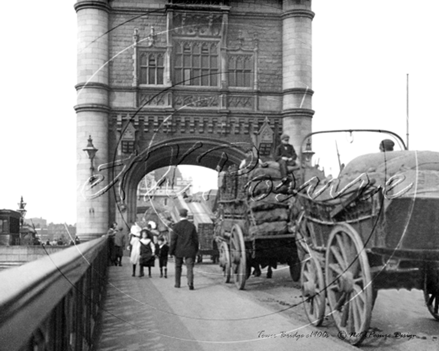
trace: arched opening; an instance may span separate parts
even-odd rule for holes
[[[136,198],[136,223],[142,227],[152,224],[152,228],[155,229],[159,236],[163,236],[169,239],[169,231],[171,226],[179,220],[178,215],[179,208],[188,207],[196,211],[195,216],[203,216],[211,221],[213,220],[214,207],[216,202],[218,177],[218,172],[201,166],[196,166],[181,165],[177,166],[171,166],[157,169],[147,174],[142,178],[137,187]]]
[[[137,220],[139,195],[138,190],[139,185],[145,178],[149,174],[156,170],[165,175],[163,180],[158,179],[162,184],[164,194],[169,193],[173,181],[177,181],[172,176],[175,172],[176,166],[189,165],[203,167],[217,172],[228,168],[233,165],[238,165],[245,156],[244,150],[250,146],[248,143],[240,143],[234,144],[222,141],[203,138],[199,138],[196,140],[188,138],[180,138],[167,141],[163,141],[146,148],[129,159],[125,165],[125,171],[123,175],[120,179],[119,193],[120,199],[114,199],[115,217],[117,222],[124,222],[129,225]],[[159,203],[161,207],[167,207],[166,201],[170,198],[165,194]],[[185,188],[185,184],[179,184],[179,191]],[[159,205],[156,201],[156,207]]]

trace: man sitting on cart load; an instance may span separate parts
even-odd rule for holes
[[[282,134],[281,139],[281,144],[276,147],[274,154],[274,159],[279,163],[282,181],[282,184],[288,180],[288,166],[295,166],[296,164],[295,160],[297,159],[297,155],[293,147],[289,142],[289,136],[286,134]]]

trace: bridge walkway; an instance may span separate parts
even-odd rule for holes
[[[160,278],[158,265],[152,269],[152,278],[145,277],[132,277],[132,267],[127,257],[123,257],[123,267],[109,267],[109,278],[106,296],[103,307],[103,315],[99,340],[96,347],[98,351],[176,350],[183,351],[260,350],[291,350],[296,347],[318,350],[326,349],[331,350],[354,349],[350,346],[333,339],[316,337],[299,340],[278,336],[267,338],[259,337],[260,332],[264,330],[264,334],[276,334],[282,331],[306,335],[315,330],[308,327],[304,328],[303,323],[288,319],[282,315],[252,301],[239,291],[215,282],[196,268],[194,291],[190,291],[186,285],[186,276],[182,275],[182,288],[174,288],[174,263],[172,259],[168,264],[168,279]]]

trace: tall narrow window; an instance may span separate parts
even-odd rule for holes
[[[219,70],[218,63],[218,54],[217,43],[209,42],[193,42],[191,43],[176,43],[175,60],[175,66],[174,70],[175,74],[175,80],[177,84],[199,86],[218,86],[218,74]]]
[[[252,81],[251,76],[252,78],[252,57],[249,55],[234,55],[229,58],[228,72],[229,82],[229,86],[242,87],[251,87]]]
[[[145,52],[141,54],[140,61],[140,84],[159,85],[163,84],[164,66],[164,57],[162,53],[147,53]]]

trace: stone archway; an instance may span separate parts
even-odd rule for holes
[[[110,191],[110,205],[114,210],[113,217],[119,222],[129,223],[134,221],[136,214],[136,197],[137,187],[142,178],[147,174],[157,169],[169,166],[190,165],[201,166],[215,170],[225,169],[234,164],[238,165],[245,156],[244,150],[251,146],[247,143],[241,143],[238,145],[216,139],[200,138],[177,138],[158,143],[141,151],[138,155],[134,155],[126,164],[126,170],[120,179],[120,183],[114,191]]]

